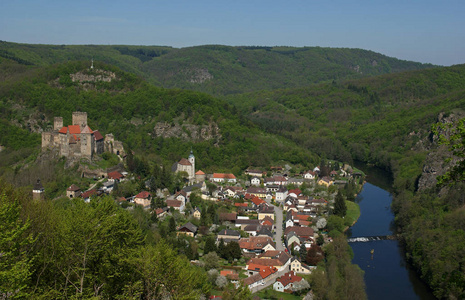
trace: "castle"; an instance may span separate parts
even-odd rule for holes
[[[58,149],[61,156],[64,156],[68,158],[77,157],[92,159],[94,154],[102,154],[105,150],[105,145],[104,138],[98,130],[93,131],[87,124],[87,112],[72,112],[72,125],[67,126],[63,126],[63,117],[54,117],[54,126],[52,131],[42,133],[42,149],[53,148]]]

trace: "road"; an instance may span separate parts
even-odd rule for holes
[[[281,250],[279,251],[285,250],[283,244],[282,240],[283,230],[283,212],[281,208],[272,204],[268,201],[267,202],[269,205],[274,207],[275,211],[275,225],[276,231],[274,239],[276,243],[276,250]]]

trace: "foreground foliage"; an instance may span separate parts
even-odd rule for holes
[[[205,272],[201,269],[191,265],[185,256],[181,255],[162,239],[155,244],[145,242],[143,234],[137,222],[129,212],[119,207],[112,199],[105,198],[95,199],[88,204],[76,199],[72,201],[32,202],[30,198],[17,192],[1,180],[0,185],[0,212],[2,231],[0,238],[0,245],[3,255],[0,261],[1,292],[9,297],[26,296],[36,299],[78,299],[95,297],[97,299],[159,299],[168,294],[173,299],[197,299],[203,295],[208,295],[210,289]]]

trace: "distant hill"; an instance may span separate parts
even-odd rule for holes
[[[360,49],[309,47],[236,47],[217,45],[211,45],[182,48],[160,46],[94,45],[40,45],[0,42],[0,57],[7,58],[23,65],[43,66],[75,60],[99,61],[119,67],[123,70],[145,78],[148,82],[167,88],[179,88],[200,91],[215,95],[224,95],[281,88],[298,88],[321,82],[327,82],[371,76],[434,67],[433,65],[401,60],[370,51]]]

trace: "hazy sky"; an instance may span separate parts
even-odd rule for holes
[[[285,1],[265,0],[207,0],[124,1],[114,0],[0,0],[0,40],[24,43],[59,44],[117,44],[140,45],[162,45],[181,47],[209,44],[274,46],[278,45],[299,46],[344,47],[368,49],[401,59],[444,65],[465,63],[465,0],[431,0],[369,0],[365,1],[349,0],[289,0]]]

